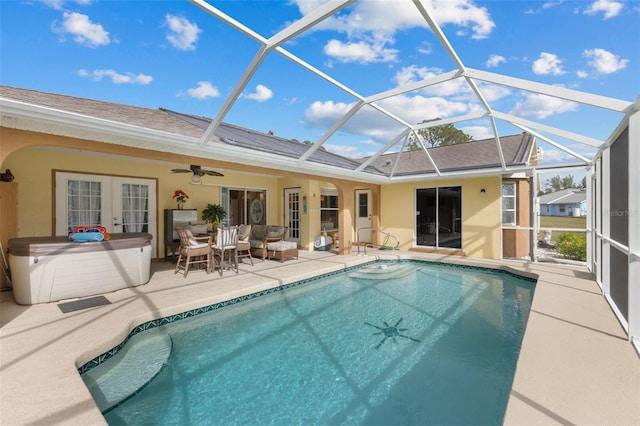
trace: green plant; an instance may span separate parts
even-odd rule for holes
[[[557,251],[564,256],[570,259],[582,261],[586,261],[586,237],[584,234],[568,233],[563,233],[558,238],[556,246]]]
[[[223,207],[219,204],[207,204],[207,206],[203,209],[201,218],[206,222],[214,225],[215,226],[219,225],[222,220],[226,218],[226,212]]]

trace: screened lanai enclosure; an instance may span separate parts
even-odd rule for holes
[[[170,135],[141,128],[116,126],[110,120],[89,120],[56,112],[55,106],[43,107],[2,97],[2,126],[38,131],[52,125],[77,126],[67,135],[81,138],[91,132],[93,137],[109,143],[228,162],[315,175],[324,180],[341,179],[380,185],[408,182],[434,181],[434,187],[416,190],[415,199],[421,213],[415,220],[416,244],[459,249],[461,238],[461,188],[437,182],[449,179],[497,176],[505,180],[516,177],[530,179],[546,166],[544,158],[563,158],[555,167],[581,167],[586,170],[587,214],[587,267],[596,274],[597,281],[636,349],[640,351],[640,160],[640,98],[623,99],[571,89],[566,86],[532,81],[528,75],[515,76],[479,69],[483,64],[460,55],[458,46],[484,36],[478,26],[472,28],[470,39],[461,39],[446,3],[416,0],[380,2],[336,0],[321,3],[307,2],[301,17],[279,23],[266,19],[250,22],[228,2],[214,3],[201,0],[191,0],[191,5],[200,9],[206,19],[201,24],[206,31],[224,27],[224,32],[243,36],[233,56],[220,61],[217,66],[236,69],[236,78],[217,109],[211,111],[210,119],[183,116],[203,129],[202,135]],[[224,125],[223,120],[255,130],[268,107],[260,105],[251,114],[237,115],[234,108],[260,80],[285,85],[293,103],[310,85],[322,90],[331,101],[314,103],[306,112],[332,110],[323,117],[320,136],[289,151],[264,150],[265,145],[255,138],[252,149],[234,144],[238,130]],[[405,78],[396,78],[383,66],[370,73],[381,77],[366,81],[334,64],[329,66],[310,54],[337,46],[360,46],[357,40],[321,45],[313,35],[323,31],[334,31],[336,39],[365,33],[386,40],[380,32],[387,16],[404,16],[418,51],[429,50],[428,67],[406,69]],[[425,130],[445,125],[486,130],[486,137],[495,141],[491,148],[497,163],[481,169],[451,167],[456,159],[439,159],[423,134]],[[510,163],[499,138],[522,133],[532,134],[543,159],[534,163]],[[375,149],[360,161],[330,159],[326,146],[340,146],[348,136],[371,140]],[[545,101],[564,107],[564,112],[574,118],[570,127],[564,127],[544,110],[532,115],[522,113],[524,103]],[[226,201],[234,206],[233,214],[243,220],[250,212],[251,193],[244,188],[226,188]],[[335,204],[324,207],[325,222],[335,224]],[[532,241],[537,241],[535,220],[528,225],[515,227],[530,232]],[[421,167],[408,167],[404,155],[411,150],[413,162],[420,161]],[[361,27],[345,31],[342,22],[358,22]],[[383,155],[388,168],[373,167]],[[273,64],[278,64],[287,72],[273,73]],[[285,112],[278,114],[278,121],[290,119]],[[369,18],[370,23],[353,19],[358,16]],[[367,129],[356,135],[355,127]],[[370,13],[376,5],[377,16]],[[474,12],[486,13],[482,7]]]
[[[359,90],[355,81],[350,87],[346,82],[354,79],[324,71],[305,60],[303,50],[292,41],[356,10],[361,2],[340,0],[327,2],[269,37],[244,25],[241,15],[233,18],[206,1],[192,0],[194,4],[258,44],[240,79],[200,140],[198,149],[204,149],[236,100],[265,62],[276,57],[290,61],[307,77],[319,79],[332,89],[342,93],[347,107],[330,128],[303,153],[287,162],[287,167],[310,169],[325,177],[351,177],[381,184],[430,178],[440,180],[448,177],[474,176],[474,170],[443,171],[434,159],[420,130],[440,125],[482,123],[494,134],[499,161],[494,170],[506,176],[522,173],[527,176],[535,175],[535,166],[507,166],[498,137],[515,132],[528,132],[536,137],[538,146],[565,154],[564,166],[584,166],[587,170],[587,266],[597,275],[597,281],[637,350],[640,351],[640,167],[640,98],[627,101],[489,72],[467,66],[439,24],[439,18],[444,19],[436,3],[416,0],[402,4],[403,10],[421,20],[426,32],[423,36],[444,53],[446,60],[438,64],[440,72],[391,88]],[[381,148],[355,168],[339,169],[313,161],[313,154],[355,121],[365,119],[386,122],[393,131]],[[416,200],[427,213],[416,219],[416,239],[429,245],[455,247],[459,244],[460,201],[459,188],[440,187],[417,191]],[[579,114],[585,111],[602,113],[600,124],[610,127],[604,137],[581,132],[581,128],[558,128],[541,120],[533,121],[518,115],[516,106],[523,96],[547,97],[574,105]],[[405,100],[425,95],[436,96],[439,90],[454,85],[458,95],[464,94],[470,106],[462,113],[418,123],[395,106],[399,98]],[[417,141],[422,153],[425,166],[422,172],[404,173],[400,160],[410,141]],[[385,174],[367,169],[379,156],[396,152],[396,158]],[[509,92],[513,103],[493,102],[492,95],[497,88]],[[535,226],[530,226],[531,238],[535,242]],[[265,159],[251,158],[259,163]]]

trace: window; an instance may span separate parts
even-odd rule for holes
[[[69,179],[67,182],[67,228],[71,229],[76,226],[80,225],[87,226],[93,226],[102,225],[102,219],[101,215],[102,209],[102,191],[101,182],[97,181],[81,180],[73,180]]]
[[[321,225],[321,230],[333,230],[338,228],[338,199],[337,190],[330,188],[321,188],[320,203]]]
[[[564,213],[566,212],[566,208],[565,204],[559,204],[559,211],[560,213]]]
[[[502,182],[502,224],[515,225],[516,223],[516,193],[515,182]]]

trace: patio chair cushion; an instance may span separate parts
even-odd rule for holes
[[[265,237],[267,233],[267,226],[265,225],[253,225],[251,231],[250,238],[248,239],[253,240],[263,240]]]
[[[297,249],[297,245],[295,242],[289,241],[279,241],[275,242],[269,242],[267,245],[267,250],[272,251],[281,251]]]
[[[282,240],[285,238],[288,229],[286,226],[272,225],[252,225],[249,241],[251,247],[252,255],[265,259],[267,256],[267,243]]]
[[[238,240],[241,241],[248,241],[251,234],[252,225],[240,225],[238,233]]]

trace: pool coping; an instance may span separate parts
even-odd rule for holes
[[[370,252],[368,256],[337,256],[329,252],[300,252],[300,259],[283,262],[257,262],[255,267],[242,264],[240,274],[210,275],[194,270],[186,279],[173,273],[171,265],[154,262],[152,280],[147,285],[105,294],[112,304],[63,315],[55,303],[27,306],[15,305],[9,292],[2,292],[0,302],[0,355],[2,380],[0,386],[0,424],[46,423],[51,424],[106,424],[77,371],[78,367],[122,342],[133,327],[148,321],[311,277],[321,273],[332,272],[378,259],[418,259],[502,269],[530,277],[539,276],[504,422],[508,424],[571,424],[599,423],[634,424],[640,417],[640,408],[632,402],[640,400],[640,372],[637,355],[590,273],[584,267],[516,262],[503,262],[407,252]],[[610,359],[604,366],[602,359]]]

